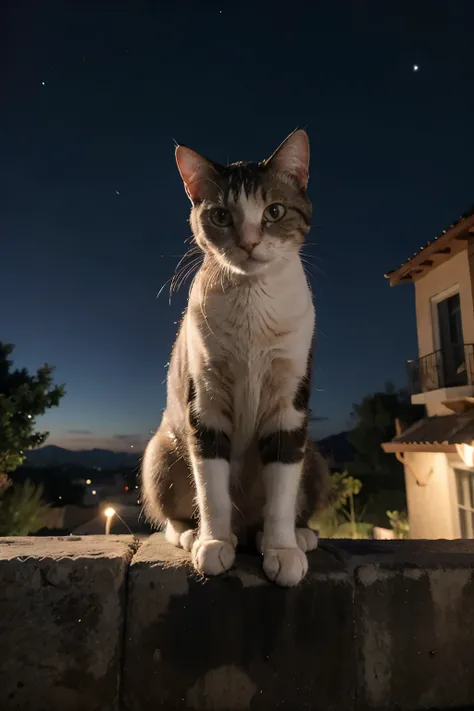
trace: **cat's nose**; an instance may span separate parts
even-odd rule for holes
[[[253,241],[248,241],[242,242],[240,243],[240,247],[242,247],[250,256],[254,249],[260,242],[260,240],[257,240]]]

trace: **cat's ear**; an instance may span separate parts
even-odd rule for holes
[[[203,200],[208,189],[209,181],[214,182],[218,174],[218,166],[191,149],[182,145],[177,145],[175,153],[178,169],[183,180],[186,192],[193,204],[198,203]]]
[[[274,168],[276,171],[292,175],[297,181],[300,188],[306,189],[309,177],[309,165],[310,151],[309,140],[307,134],[304,130],[300,129],[290,134],[270,157],[265,161],[265,165]]]

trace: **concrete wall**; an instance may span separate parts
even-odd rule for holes
[[[446,454],[438,453],[408,452],[403,455],[406,461],[405,472],[405,478],[407,501],[410,525],[410,534],[413,539],[451,539],[458,538],[460,534],[456,502],[456,494],[454,473],[448,461]]]
[[[283,709],[321,711],[449,709],[474,707],[474,688],[472,631],[474,627],[474,541],[439,542],[355,541],[323,542],[319,551],[309,555],[310,568],[306,581],[296,589],[284,590],[264,580],[260,556],[239,554],[236,568],[221,579],[199,580],[189,567],[188,558],[155,535],[136,550],[130,537],[96,537],[55,539],[0,539],[0,708],[34,711],[141,711],[145,709],[227,711]]]
[[[464,343],[474,343],[474,309],[468,250],[466,248],[450,259],[431,271],[415,283],[417,331],[418,335],[419,358],[438,350],[439,346],[436,342],[435,331],[432,316],[432,299],[443,292],[459,284],[464,339]]]
[[[91,520],[95,514],[95,508],[87,507],[81,507],[73,505],[67,505],[60,507],[52,507],[46,510],[43,515],[44,527],[52,529],[73,529],[84,523]]]

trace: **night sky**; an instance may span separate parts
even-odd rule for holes
[[[66,383],[67,397],[40,423],[52,431],[48,442],[70,447],[139,448],[158,425],[165,400],[166,365],[188,290],[184,286],[169,304],[167,288],[156,298],[187,248],[189,203],[175,165],[173,140],[184,143],[220,162],[264,159],[294,127],[306,127],[313,147],[309,191],[314,205],[314,224],[308,246],[318,321],[312,405],[315,414],[329,418],[317,426],[320,436],[347,427],[352,402],[390,381],[404,386],[406,360],[417,355],[412,286],[391,289],[383,276],[458,217],[473,203],[474,52],[472,48],[473,0],[277,2],[259,0],[239,2],[91,2],[3,0],[0,11],[1,106],[0,117],[0,339],[16,344],[15,363],[34,369],[46,361],[56,366],[57,381]]]

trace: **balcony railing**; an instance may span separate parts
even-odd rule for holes
[[[408,362],[408,378],[410,393],[415,394],[436,390],[442,388],[455,387],[474,384],[474,344],[454,345],[448,349],[439,350],[416,360]]]

